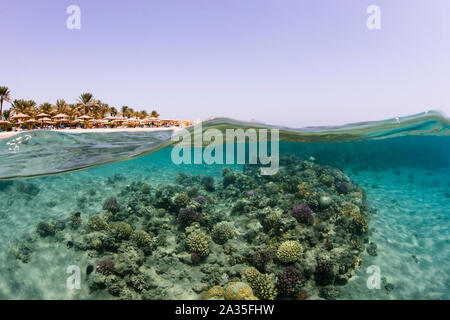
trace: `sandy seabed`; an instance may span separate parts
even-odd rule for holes
[[[369,205],[377,211],[371,218],[369,228],[371,232],[370,239],[377,244],[378,255],[372,256],[364,252],[362,259],[363,263],[349,283],[342,288],[341,299],[449,299],[448,285],[449,281],[448,264],[449,255],[448,246],[448,222],[449,202],[445,200],[445,191],[449,176],[441,172],[432,174],[425,170],[414,170],[407,168],[400,168],[399,172],[390,170],[378,173],[363,171],[351,177],[366,190]],[[22,265],[14,259],[7,258],[8,242],[15,238],[32,233],[37,222],[48,217],[61,218],[76,207],[77,199],[89,188],[100,190],[96,197],[115,193],[119,185],[110,185],[107,180],[117,172],[127,172],[127,179],[117,183],[126,186],[139,177],[153,184],[164,183],[174,178],[175,171],[170,170],[172,165],[162,161],[146,165],[147,176],[142,177],[142,167],[138,170],[127,162],[114,166],[116,172],[110,172],[111,165],[82,172],[44,178],[46,183],[41,185],[40,197],[31,200],[20,196],[14,192],[2,192],[0,203],[3,209],[14,207],[14,212],[7,210],[0,215],[0,232],[3,236],[3,240],[0,244],[0,299],[103,299],[111,297],[101,291],[89,294],[89,289],[83,284],[81,290],[69,291],[65,286],[67,277],[65,266],[72,264],[87,264],[82,255],[66,248],[64,243],[56,244],[49,241],[41,241],[33,255],[33,263]],[[380,290],[369,290],[366,284],[367,278],[366,269],[374,264],[380,267],[382,277],[394,286],[389,293],[383,286]],[[200,296],[190,294],[185,288],[190,284],[182,283],[159,283],[167,287],[171,299],[198,299]],[[91,201],[85,215],[93,214],[101,210],[101,201]]]

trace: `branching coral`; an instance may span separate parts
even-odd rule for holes
[[[253,267],[248,267],[245,271],[244,275],[253,291],[256,297],[263,300],[274,300],[278,294],[278,292],[274,285],[273,276],[267,275],[269,274],[264,274],[260,273],[257,269]]]
[[[146,232],[144,231],[137,231],[132,234],[131,239],[133,241],[145,252],[150,252],[153,244],[151,236]]]
[[[298,186],[298,194],[300,198],[305,199],[306,199],[311,196],[313,192],[308,183],[307,182],[303,182],[299,185]]]
[[[209,254],[210,238],[206,235],[202,233],[199,231],[195,231],[191,233],[190,233],[186,240],[188,246],[191,252],[197,254],[201,257],[206,256]]]
[[[184,208],[188,205],[189,201],[189,197],[187,194],[183,193],[179,193],[173,197],[173,202],[176,208]]]
[[[341,204],[341,209],[339,213],[350,218],[352,218],[356,226],[359,228],[360,232],[366,232],[368,228],[368,222],[367,218],[362,215],[360,211],[360,208],[354,204],[350,202],[346,201]]]
[[[223,221],[215,225],[211,232],[212,236],[212,238],[216,243],[220,244],[224,244],[227,240],[232,238],[235,234],[236,230],[233,224],[229,222]]]
[[[277,253],[277,258],[281,261],[285,263],[291,263],[296,261],[299,260],[303,251],[302,247],[299,242],[293,241],[284,241],[279,247]]]
[[[280,222],[280,218],[278,214],[275,212],[271,212],[273,213],[269,213],[264,219],[263,224],[266,230],[269,230],[277,228]]]

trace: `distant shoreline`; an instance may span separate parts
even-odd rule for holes
[[[42,130],[28,130],[9,132],[0,132],[0,139],[9,138],[21,133],[27,133],[36,131],[55,132],[77,133],[75,134],[84,133],[91,133],[95,132],[100,133],[123,132],[147,132],[167,130],[171,130],[176,131],[182,129],[178,127],[160,127],[156,128],[99,128],[79,129],[81,128],[73,129],[64,129]]]

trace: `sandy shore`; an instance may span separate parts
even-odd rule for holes
[[[29,130],[10,132],[0,132],[0,139],[8,138],[16,135],[21,133],[25,133],[35,131],[54,131],[72,133],[88,133],[95,132],[99,133],[122,132],[148,132],[166,130],[178,130],[182,129],[178,127],[173,127],[165,128],[161,127],[159,128],[101,128],[83,129],[79,128],[75,129],[65,129],[43,130]]]

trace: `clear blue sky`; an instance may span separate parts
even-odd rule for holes
[[[135,108],[158,109],[163,118],[201,119],[212,116],[227,116],[243,120],[255,119],[271,123],[297,127],[311,125],[336,124],[366,120],[374,120],[438,109],[450,115],[450,0],[444,0],[225,0],[134,0],[124,1],[90,0],[26,0],[2,0],[0,15],[1,42],[0,47],[0,85],[9,86],[13,99],[22,98],[54,103],[60,97],[71,103],[83,92],[90,92],[111,106],[127,105]],[[67,30],[66,25],[66,9],[71,3],[81,7],[81,30]],[[374,3],[381,8],[381,30],[368,30],[366,26],[366,8]]]

